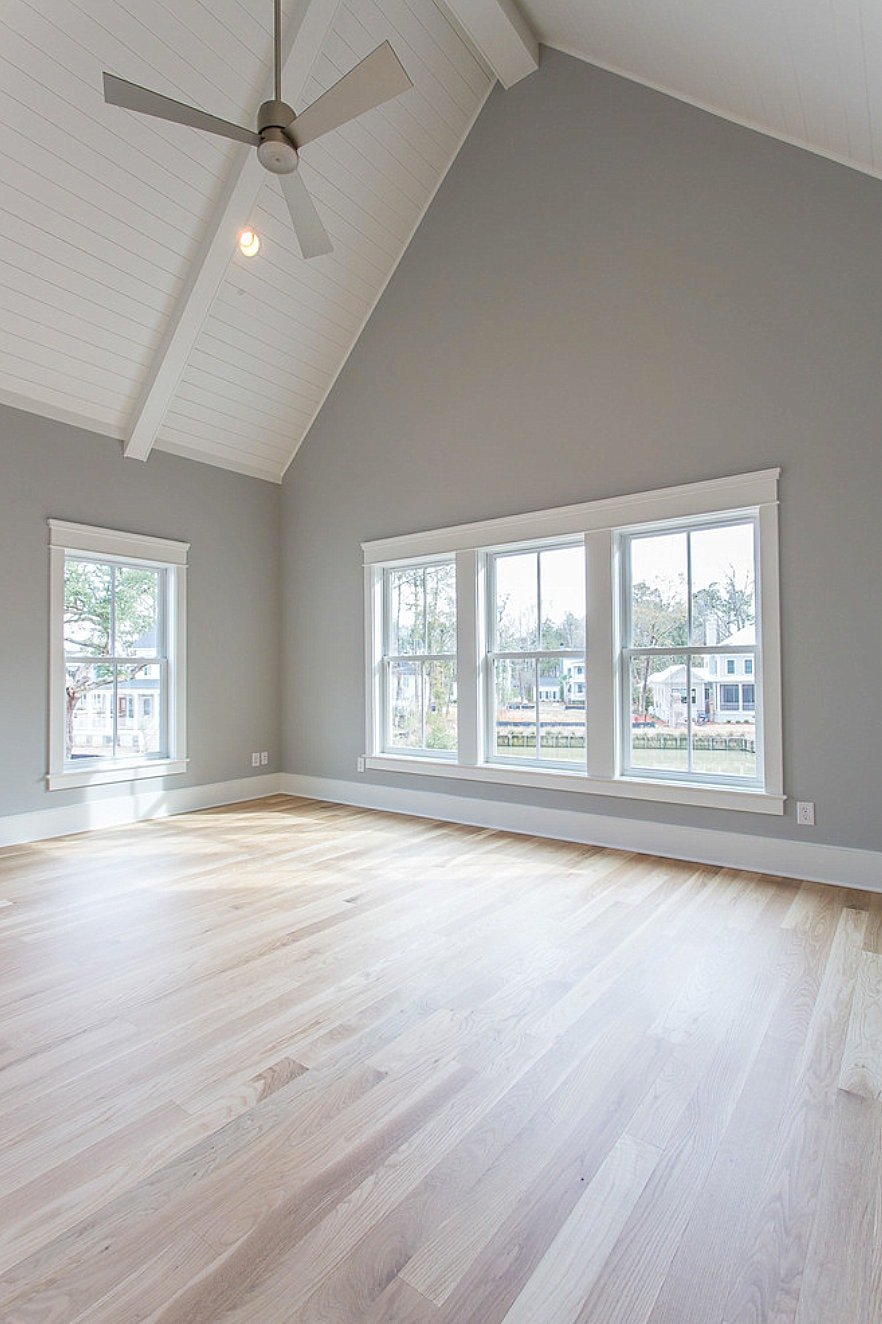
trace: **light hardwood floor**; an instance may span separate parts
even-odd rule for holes
[[[277,797],[264,801],[0,852],[0,1320],[26,1324],[135,1321],[380,1324],[878,1324],[882,1317],[882,896]]]

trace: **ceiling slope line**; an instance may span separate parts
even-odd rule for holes
[[[236,150],[236,155],[222,194],[163,335],[129,423],[123,453],[129,458],[147,460],[196,342],[233,257],[237,236],[255,205],[266,176],[255,151],[243,143]],[[299,100],[335,17],[340,0],[302,0],[298,22],[290,23],[283,53],[282,74],[292,100]]]
[[[460,139],[456,144],[434,186],[417,215],[415,222],[406,237],[394,263],[370,304],[349,348],[333,374],[306,426],[283,467],[281,476],[278,481],[282,481],[297,453],[308,435],[336,382],[394,274],[437,193],[471,131],[496,83],[491,75],[486,89],[469,120]]]
[[[590,66],[675,100],[730,123],[784,144],[813,154],[823,159],[876,179],[882,179],[882,166],[870,165],[852,156],[827,148],[808,140],[723,108],[709,101],[678,91],[669,85],[640,75],[623,66],[603,61],[567,45],[544,39],[543,45]]]
[[[506,90],[537,70],[539,65],[539,42],[528,21],[517,5],[516,0],[442,0],[442,4]]]

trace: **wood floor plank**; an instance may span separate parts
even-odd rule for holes
[[[858,971],[839,1080],[840,1089],[871,1099],[882,1100],[882,956],[863,951]]]
[[[3,1324],[235,1324],[793,1324],[876,1324],[882,1317],[882,896],[282,796],[0,851],[0,1313]]]
[[[584,1302],[659,1159],[661,1151],[625,1133],[616,1143],[554,1239],[525,1287],[504,1317],[505,1324],[533,1324],[540,1318],[544,1324],[572,1324],[579,1316]]]

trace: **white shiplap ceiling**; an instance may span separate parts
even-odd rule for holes
[[[264,96],[271,51],[272,3],[265,0],[4,0],[0,10],[0,224],[7,239],[0,252],[0,400],[126,439],[167,330],[185,297],[187,272],[202,250],[226,185],[241,158],[236,143],[104,105],[100,88],[103,69],[247,125]],[[303,437],[492,85],[492,76],[434,0],[345,0],[328,5],[329,23],[295,109],[312,101],[384,39],[390,39],[415,88],[306,149],[301,168],[333,241],[334,253],[308,262],[301,259],[276,182],[267,179],[243,223],[252,223],[264,241],[259,258],[247,261],[229,244],[229,259],[159,428],[156,447],[278,481]],[[289,0],[285,16],[295,19],[306,0]]]
[[[0,400],[127,440],[139,431],[160,448],[279,482],[492,86],[494,70],[507,86],[535,68],[536,40],[882,177],[882,0],[521,0],[454,0],[283,0],[289,32],[294,31],[299,84],[285,93],[300,110],[387,37],[415,83],[414,89],[306,148],[301,168],[335,245],[332,255],[301,260],[276,183],[257,174],[251,194],[242,173],[245,149],[217,138],[103,105],[102,68],[238,122],[251,123],[266,92],[271,48],[271,0],[3,0],[0,10],[0,390]],[[240,224],[253,223],[264,243],[257,260],[242,259],[220,219],[244,190],[249,198]],[[201,290],[191,290],[196,271],[206,272]]]

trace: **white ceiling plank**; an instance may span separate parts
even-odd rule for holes
[[[538,41],[532,28],[514,0],[444,0],[445,6],[468,36],[502,85],[507,89],[538,69],[539,58]]]
[[[129,458],[147,459],[180,379],[228,267],[239,232],[255,205],[266,176],[254,150],[244,145],[237,149],[234,166],[201,248],[193,262],[179,300],[169,322],[131,422],[124,452]],[[304,87],[333,20],[339,0],[306,0],[297,25],[289,24],[289,50],[283,62],[283,83],[288,99],[296,99]]]

